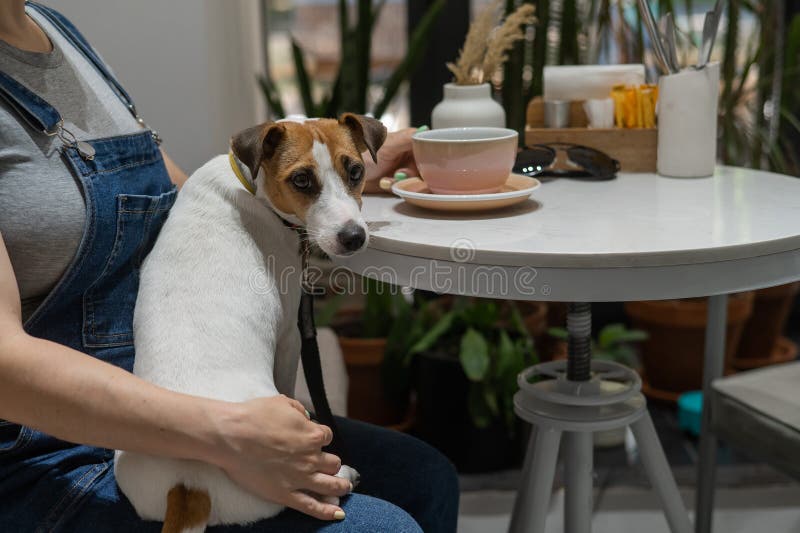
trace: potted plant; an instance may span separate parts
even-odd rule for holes
[[[797,345],[790,340],[781,336],[793,302],[800,288],[800,282],[786,284],[754,291],[753,311],[746,323],[737,349],[734,356],[732,364],[737,369],[745,369],[762,367],[767,365],[791,361],[797,357]]]
[[[624,307],[634,326],[648,332],[649,338],[643,342],[641,353],[644,393],[655,400],[675,402],[681,392],[702,389],[702,375],[708,306],[708,298],[689,298],[688,299],[632,302],[627,302]],[[729,364],[737,348],[744,325],[751,313],[753,305],[753,292],[731,294],[728,299],[725,353],[725,361]]]
[[[503,303],[486,299],[455,297],[449,307],[435,301],[423,306],[408,333],[416,339],[407,354],[407,365],[413,361],[416,372],[415,386],[417,401],[416,433],[447,455],[461,472],[489,471],[515,466],[521,459],[522,427],[513,410],[513,397],[518,389],[516,381],[518,372],[537,361],[531,336],[514,302]]]
[[[530,4],[523,4],[502,20],[503,14],[500,0],[493,0],[476,18],[471,24],[463,47],[455,63],[448,63],[447,67],[454,74],[454,82],[444,85],[444,100],[435,107],[432,113],[432,128],[479,126],[506,127],[506,116],[503,107],[492,98],[491,77],[508,61],[508,53],[515,43],[524,38],[526,26],[534,22],[534,6]]]
[[[410,382],[409,369],[398,362],[409,347],[406,331],[413,309],[412,300],[397,287],[369,278],[362,278],[365,289],[363,309],[338,309],[341,302],[336,296],[318,314],[317,321],[319,325],[329,324],[337,334],[348,374],[348,417],[400,430],[407,430],[410,425],[409,400]]]
[[[637,369],[639,365],[636,351],[632,348],[633,343],[645,341],[648,337],[647,332],[635,329],[628,329],[624,324],[616,323],[608,325],[601,329],[596,338],[591,342],[592,358],[616,362]],[[624,444],[626,427],[598,432],[594,433],[594,446],[603,448],[616,446]],[[560,340],[561,349],[557,358],[566,358],[568,333],[566,329],[561,327],[552,327],[548,329],[548,334],[554,338]]]

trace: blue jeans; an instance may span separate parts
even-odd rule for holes
[[[324,522],[290,509],[284,511],[275,517],[249,526],[223,526],[208,528],[208,533],[299,533],[323,531],[327,533],[452,533],[456,531],[459,495],[458,478],[452,465],[435,449],[419,440],[404,434],[348,419],[338,419],[339,429],[349,448],[355,468],[361,473],[361,483],[354,494],[342,499],[342,507],[348,516],[340,522]],[[56,529],[60,532],[91,533],[158,533],[162,523],[142,521],[117,486],[112,467],[101,473],[101,478],[82,499],[79,510]],[[36,504],[24,494],[26,487],[19,487],[12,498],[0,504],[0,531],[32,531],[40,517],[36,516]],[[58,471],[38,480],[30,492],[41,494],[47,492],[48,484],[59,487]]]

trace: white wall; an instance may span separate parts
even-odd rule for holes
[[[227,151],[228,139],[235,132],[264,120],[265,110],[254,78],[263,65],[258,0],[43,0],[69,17],[101,54],[131,95],[145,121],[163,136],[165,150],[189,174],[213,156]]]

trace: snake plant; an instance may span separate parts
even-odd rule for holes
[[[348,0],[338,0],[338,20],[341,49],[341,57],[338,73],[330,90],[320,101],[314,101],[314,84],[306,68],[305,54],[299,44],[292,38],[292,53],[297,83],[306,116],[318,117],[335,117],[344,112],[367,113],[379,118],[383,115],[402,84],[413,72],[423,55],[435,23],[444,8],[446,0],[434,0],[410,36],[407,54],[384,83],[382,96],[373,106],[369,106],[368,90],[370,85],[371,48],[372,34],[385,0],[356,0],[354,21],[350,21]],[[265,99],[274,117],[281,118],[285,116],[280,93],[270,76],[266,75],[258,79]]]

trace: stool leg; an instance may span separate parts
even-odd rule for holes
[[[509,533],[544,533],[547,513],[551,495],[561,435],[561,431],[552,428],[536,427],[531,437],[526,455],[520,489],[517,494],[509,529]]]
[[[589,432],[569,432],[564,435],[565,450],[562,457],[565,470],[565,488],[564,529],[565,533],[590,533],[591,528],[593,493],[593,434]]]
[[[672,533],[691,533],[692,527],[689,518],[670,468],[649,414],[645,412],[643,416],[630,426],[637,442],[643,465],[654,489],[660,501]]]

